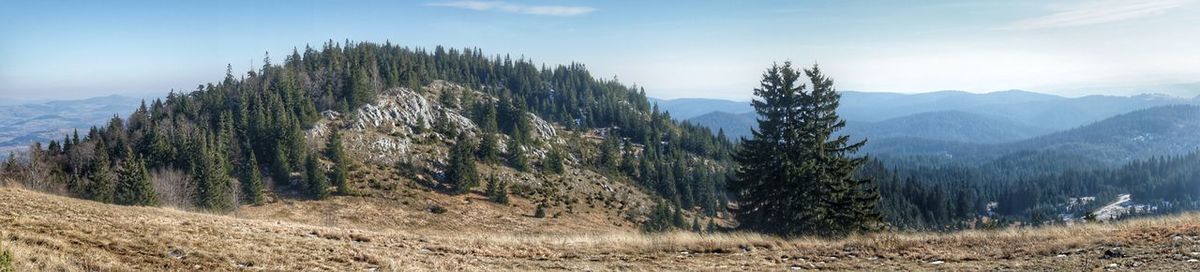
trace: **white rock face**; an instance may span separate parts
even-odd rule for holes
[[[401,88],[390,90],[383,95],[379,95],[374,103],[362,106],[356,111],[353,120],[349,120],[351,130],[356,133],[346,136],[348,149],[359,151],[367,158],[373,161],[386,163],[401,162],[413,162],[435,154],[415,154],[414,140],[432,135],[435,121],[439,115],[446,114],[451,124],[457,127],[459,131],[473,135],[477,127],[471,120],[452,110],[432,102],[425,97],[409,89]]]

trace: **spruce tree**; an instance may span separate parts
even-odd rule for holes
[[[543,161],[543,168],[548,172],[556,174],[560,174],[564,172],[564,156],[561,150],[555,147],[551,147],[544,160]]]
[[[308,190],[310,197],[320,200],[325,199],[329,196],[329,183],[324,170],[320,163],[314,154],[307,157],[305,165],[305,173],[306,189]]]
[[[150,179],[149,173],[143,160],[140,155],[134,155],[122,161],[118,174],[118,181],[115,190],[114,199],[116,204],[125,205],[150,206],[155,206],[158,204],[156,194]]]
[[[229,164],[225,162],[226,156],[218,153],[218,146],[211,135],[200,139],[201,144],[196,147],[200,152],[192,164],[191,175],[193,181],[196,185],[196,206],[212,211],[227,211],[234,208],[231,197],[232,177],[229,176],[229,171],[224,167]]]
[[[672,225],[672,216],[671,211],[668,205],[662,201],[658,201],[654,208],[651,211],[646,221],[641,226],[642,231],[647,232],[663,232],[671,229]]]
[[[497,145],[497,136],[493,133],[481,132],[483,135],[477,152],[479,160],[489,164],[494,163],[498,160],[499,155],[499,151]]]
[[[264,187],[257,158],[250,149],[248,144],[244,144],[245,148],[243,148],[245,154],[243,157],[244,162],[241,165],[241,185],[243,201],[250,204],[258,205],[263,203],[263,191]]]
[[[774,65],[764,73],[760,88],[753,90],[757,98],[751,103],[759,117],[757,129],[752,131],[752,138],[744,140],[735,157],[737,164],[736,177],[729,185],[731,191],[738,197],[740,226],[757,231],[790,236],[804,234],[836,235],[875,230],[879,224],[879,216],[873,210],[879,196],[873,193],[868,181],[853,178],[853,172],[865,162],[865,158],[849,158],[849,154],[861,147],[864,142],[850,143],[848,135],[836,136],[835,132],[846,124],[836,113],[840,95],[833,89],[831,80],[823,76],[816,67],[803,73],[787,62],[782,66]],[[812,88],[798,81],[805,75]]]
[[[449,158],[449,167],[446,171],[446,183],[451,186],[451,192],[458,194],[468,193],[470,189],[478,184],[478,176],[473,155],[474,145],[464,133],[459,136],[451,150]]]
[[[112,203],[115,191],[116,183],[114,175],[111,169],[108,153],[102,141],[97,144],[95,153],[97,158],[93,163],[90,173],[90,178],[91,182],[88,191],[89,198],[95,201],[106,203]]]
[[[331,128],[331,133],[327,141],[326,148],[326,157],[334,164],[331,175],[333,184],[336,188],[338,194],[345,195],[352,194],[348,184],[347,160],[344,149],[342,145],[340,132],[335,128]]]
[[[291,176],[291,169],[288,162],[284,145],[280,144],[272,149],[273,158],[271,166],[270,164],[272,178],[276,186],[285,185],[292,185]]]
[[[489,182],[486,189],[486,194],[491,201],[502,204],[507,204],[509,201],[508,190],[508,186],[507,182],[499,181],[494,174],[489,177]]]
[[[525,153],[525,151],[521,144],[522,141],[518,131],[514,131],[514,136],[509,139],[507,149],[509,156],[508,160],[513,168],[523,172],[528,171],[529,166],[528,159]]]

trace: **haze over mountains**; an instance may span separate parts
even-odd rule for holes
[[[114,95],[84,99],[53,101],[42,103],[0,106],[0,153],[5,154],[0,156],[7,156],[8,152],[23,149],[35,142],[45,143],[51,140],[61,140],[64,134],[71,133],[73,129],[79,129],[81,134],[86,134],[90,126],[102,124],[115,116],[126,116],[138,107],[142,99],[138,98]]]
[[[1197,100],[1157,94],[1147,94],[1132,96],[1117,96],[1095,95],[1071,98],[1025,91],[1012,90],[980,94],[957,91],[944,91],[915,94],[843,91],[839,114],[849,122],[847,131],[858,132],[874,138],[915,137],[937,140],[973,142],[997,142],[1017,140],[1051,132],[1074,128],[1127,112],[1164,105],[1195,104]],[[754,123],[752,109],[747,102],[703,100],[668,100],[658,103],[662,109],[671,112],[673,117],[714,128],[724,128],[731,137],[748,134],[742,128]],[[944,132],[931,135],[925,128],[950,128],[963,127],[961,133]],[[1007,135],[974,136],[990,130],[1010,130]],[[712,109],[698,114],[703,109]]]

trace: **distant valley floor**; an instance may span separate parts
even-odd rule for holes
[[[12,188],[0,188],[0,243],[14,254],[17,271],[166,270],[475,270],[743,270],[830,269],[869,270],[979,270],[983,269],[1050,270],[1134,269],[1143,270],[1200,270],[1200,214],[1128,221],[1123,223],[996,231],[970,231],[948,234],[880,234],[836,240],[804,239],[787,240],[751,234],[702,235],[681,233],[650,236],[626,232],[559,234],[520,234],[503,232],[416,233],[399,230],[376,231],[319,226],[282,220],[250,219],[176,211],[169,209],[115,206]]]

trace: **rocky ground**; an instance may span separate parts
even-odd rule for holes
[[[784,239],[745,233],[706,235],[683,233],[644,235],[615,228],[539,234],[526,231],[514,232],[501,228],[485,231],[474,229],[440,232],[406,230],[403,225],[373,230],[353,226],[343,227],[300,222],[286,217],[275,219],[264,216],[213,215],[157,208],[115,206],[12,188],[0,188],[0,243],[14,254],[17,271],[231,270],[399,270],[686,270],[690,271],[779,270],[1159,270],[1200,270],[1200,215],[1193,214],[1164,218],[1135,220],[1114,224],[1097,224],[1000,231],[970,231],[946,234],[910,233],[886,233],[832,240],[812,239]]]

